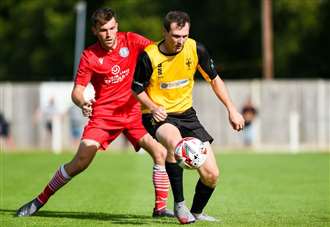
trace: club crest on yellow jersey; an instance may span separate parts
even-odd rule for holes
[[[189,71],[190,69],[191,71],[191,67],[193,63],[190,57],[187,58],[185,63]]]
[[[197,69],[198,62],[197,47],[196,42],[192,39],[188,38],[184,45],[183,49],[178,53],[174,55],[165,55],[158,49],[161,42],[150,45],[145,49],[145,51],[151,61],[152,73],[148,85],[145,91],[151,97],[152,101],[164,107],[168,113],[182,112],[188,109],[192,106],[192,89],[194,85],[194,75]],[[150,113],[150,110],[142,106],[142,113]]]

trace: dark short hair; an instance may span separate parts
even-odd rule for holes
[[[167,13],[167,14],[164,18],[163,24],[165,29],[168,31],[170,30],[170,26],[172,23],[176,23],[180,28],[185,26],[185,25],[187,22],[190,26],[190,19],[189,15],[185,12],[181,11],[171,11]]]
[[[96,10],[92,13],[91,20],[93,26],[96,26],[97,24],[98,23],[102,25],[106,23],[112,19],[113,18],[117,19],[116,18],[115,12],[110,8],[100,8]]]

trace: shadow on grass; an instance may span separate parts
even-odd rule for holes
[[[145,215],[129,214],[116,214],[112,213],[92,212],[81,212],[59,211],[40,211],[32,217],[43,217],[58,218],[81,219],[92,220],[105,221],[109,221],[113,224],[123,224],[138,225],[147,224],[151,225],[156,223],[169,224],[174,224],[178,223],[175,218],[153,218],[150,216]],[[16,210],[4,209],[0,209],[0,213],[11,215],[16,218]],[[20,218],[26,218],[25,216]]]

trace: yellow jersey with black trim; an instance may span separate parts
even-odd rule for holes
[[[156,104],[165,108],[167,113],[181,113],[192,107],[193,102],[192,95],[192,91],[194,84],[194,76],[197,69],[198,69],[206,80],[209,81],[217,76],[213,62],[210,58],[205,48],[192,39],[188,38],[185,43],[183,49],[178,53],[170,55],[166,55],[159,50],[159,47],[164,41],[152,44],[146,47],[143,54],[139,58],[136,68],[132,88],[134,92],[138,93],[145,91],[151,100]],[[149,109],[142,105],[142,113],[150,113]]]

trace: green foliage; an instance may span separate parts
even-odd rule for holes
[[[5,32],[0,34],[0,41],[7,44],[2,50],[0,57],[0,79],[5,80],[21,80],[26,81],[33,80],[40,80],[61,79],[66,80],[71,78],[71,66],[73,47],[73,36],[72,31],[74,27],[73,20],[74,16],[73,5],[73,0],[62,3],[54,1],[33,0],[35,1],[20,1],[14,4],[6,6],[1,5],[0,10],[7,11],[7,15],[1,14],[1,23],[5,28]]]
[[[275,55],[276,75],[283,77],[296,77],[309,76],[305,72],[294,69],[297,56],[302,56],[307,57],[308,54],[305,50],[306,45],[313,37],[316,34],[322,29],[322,23],[320,23],[319,17],[323,6],[321,1],[312,0],[302,0],[298,1],[286,0],[276,0],[274,3],[274,24],[275,44],[274,42],[275,50]],[[323,43],[319,43],[320,47]],[[308,69],[309,73],[311,73]]]
[[[232,1],[223,1],[219,2],[214,0],[208,0],[208,2],[205,6],[202,15],[213,15],[207,17],[207,19],[200,20],[197,13],[195,14],[194,21],[198,21],[197,24],[198,27],[193,27],[194,33],[207,46],[218,65],[218,72],[219,70],[224,78],[243,78],[260,77],[261,61],[261,40],[260,17],[260,3],[257,1],[237,1],[234,5]]]
[[[120,0],[122,1],[116,0],[118,1],[110,1],[112,8],[116,9],[121,30],[126,31],[133,31],[138,33],[145,34],[149,39],[157,40],[161,38],[161,16],[157,13],[158,9],[158,5],[157,1],[149,0],[141,0],[137,1],[133,0]]]
[[[26,218],[18,218],[12,217],[17,208],[34,197],[40,192],[59,166],[73,158],[71,153],[55,155],[48,152],[38,153],[0,153],[0,226],[7,226],[142,226],[180,226],[174,218],[156,219],[151,219],[154,197],[151,174],[152,168],[151,158],[147,155],[139,155],[131,153],[99,152],[89,168],[58,191],[39,212],[37,216]],[[205,212],[222,220],[221,226],[255,226],[259,227],[286,226],[329,226],[330,222],[329,171],[329,154],[258,154],[236,153],[234,154],[217,154],[217,158],[221,171],[220,181],[207,206]],[[184,171],[184,179],[185,197],[187,204],[191,205],[195,184],[198,179],[196,171]],[[193,226],[219,226],[219,223],[197,222]],[[173,206],[172,195],[169,199],[169,209]]]
[[[132,31],[143,35],[153,40],[157,40],[161,38],[161,22],[162,18],[159,12],[159,7],[162,3],[161,1],[145,0],[112,0],[108,1],[96,1],[88,1],[88,20],[95,9],[102,7],[110,7],[115,10],[119,24],[119,31]],[[95,42],[95,37],[88,31],[86,45],[88,45]],[[91,22],[87,21],[88,26],[86,27],[90,27],[90,23]]]
[[[121,31],[134,31],[154,40],[162,39],[162,18],[170,10],[183,10],[189,13],[192,21],[191,36],[204,44],[208,49],[215,62],[222,77],[231,79],[240,78],[261,78],[262,59],[261,20],[261,1],[204,0],[202,3],[196,0],[189,1],[183,0],[101,0],[97,1],[87,0],[86,46],[95,42],[95,37],[91,34],[89,18],[95,9],[104,6],[112,7],[117,12]],[[77,0],[60,1],[56,0],[1,0],[0,5],[0,40],[1,44],[0,61],[0,81],[30,81],[53,80],[71,80],[73,71],[75,31],[75,6]],[[273,0],[274,56],[275,78],[307,77],[314,78],[330,78],[329,52],[330,0]]]

